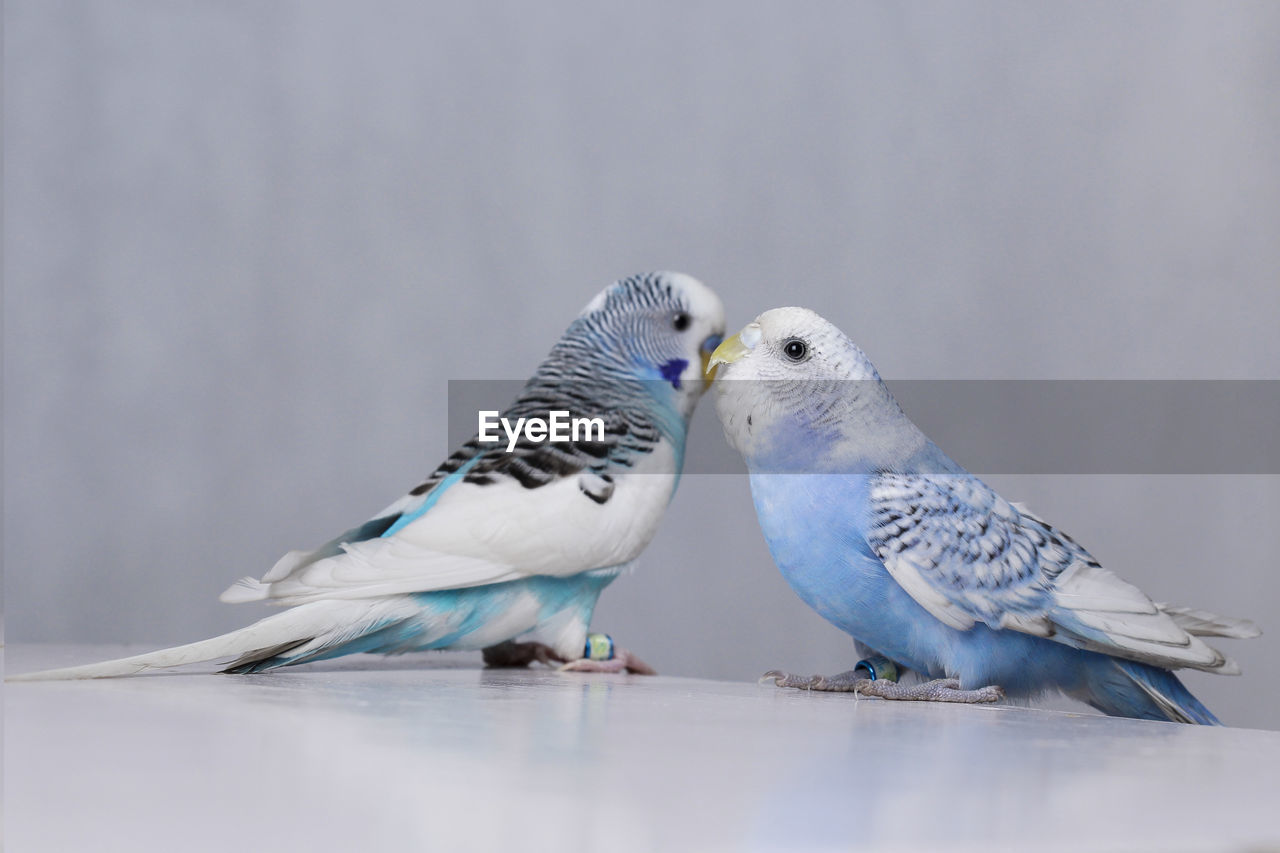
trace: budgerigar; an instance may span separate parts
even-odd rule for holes
[[[290,608],[237,631],[200,642],[115,661],[18,676],[14,679],[108,677],[201,661],[234,659],[225,672],[248,673],[360,652],[391,654],[430,649],[485,649],[489,663],[567,662],[569,670],[650,672],[647,666],[603,635],[587,635],[598,594],[639,555],[652,538],[679,480],[689,419],[706,386],[705,365],[723,333],[723,304],[707,286],[685,274],[665,272],[634,276],[612,284],[588,303],[502,416],[514,424],[520,417],[550,420],[552,412],[604,420],[604,431],[583,429],[575,440],[552,442],[526,429],[510,449],[505,435],[497,442],[468,441],[413,490],[367,521],[312,551],[291,551],[259,580],[243,579],[223,593],[224,602],[265,601]]]
[[[806,603],[884,663],[896,662],[935,680],[910,686],[875,677],[874,662],[832,677],[799,677],[776,671],[767,674],[780,686],[855,692],[887,698],[982,702],[1059,690],[1110,715],[1217,725],[1215,716],[1170,671],[1181,667],[1234,675],[1238,665],[1201,640],[1202,636],[1244,638],[1260,633],[1250,622],[1156,602],[1099,564],[1079,543],[1023,506],[1010,503],[947,456],[907,418],[863,352],[832,324],[806,308],[780,308],[761,315],[713,353],[717,409],[727,438],[746,460],[755,508],[773,557],[787,581]]]

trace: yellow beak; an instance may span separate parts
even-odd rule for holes
[[[737,361],[751,351],[741,340],[740,332],[724,340],[709,357],[705,372],[710,373],[720,364],[729,364]]]
[[[703,369],[703,373],[704,387],[709,387],[711,382],[714,380],[714,375],[709,375],[711,372],[711,363],[712,353],[705,350],[701,351],[701,365]]]

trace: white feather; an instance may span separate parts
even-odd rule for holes
[[[675,459],[672,447],[664,439],[630,471],[614,474],[615,490],[606,503],[598,504],[583,495],[575,477],[562,478],[532,491],[509,479],[481,486],[461,481],[449,487],[430,510],[391,536],[343,545],[342,553],[310,563],[307,552],[290,552],[260,582],[244,578],[223,593],[223,601],[268,600],[285,606],[326,599],[353,599],[477,586],[521,579],[533,575],[565,576],[631,562],[650,541],[675,486]],[[282,565],[296,566],[282,575],[277,571]]]
[[[296,642],[321,641],[336,629],[360,631],[371,620],[385,619],[390,609],[404,608],[402,602],[370,600],[361,602],[339,601],[317,602],[273,615],[241,629],[202,641],[107,662],[8,676],[6,682],[102,678],[137,674],[148,670],[175,667],[199,662],[234,658],[250,652]]]
[[[1256,624],[1247,619],[1221,616],[1208,611],[1193,608],[1176,606],[1165,603],[1156,603],[1157,607],[1168,615],[1181,627],[1192,635],[1241,639],[1255,638],[1261,635],[1262,631]]]

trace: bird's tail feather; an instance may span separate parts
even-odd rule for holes
[[[1098,660],[1090,670],[1083,689],[1072,694],[1108,715],[1204,725],[1221,725],[1217,717],[1184,686],[1173,672],[1138,662],[1100,656]]]
[[[1222,616],[1205,610],[1159,603],[1157,607],[1173,619],[1176,624],[1188,633],[1199,636],[1245,639],[1253,638],[1261,635],[1261,629],[1249,619]]]
[[[238,657],[237,664],[259,661],[297,662],[296,658],[282,658],[289,650],[300,650],[324,636],[323,647],[328,647],[336,625],[353,626],[340,640],[345,642],[373,627],[380,618],[371,602],[339,601],[323,601],[301,605],[263,619],[244,628],[202,641],[105,662],[8,676],[5,681],[28,681],[90,679],[134,675],[150,670],[182,666],[188,664]],[[364,604],[365,612],[353,615],[353,607]]]
[[[284,643],[277,647],[253,650],[244,654],[221,671],[231,674],[250,674],[285,666],[322,660],[359,653],[397,654],[421,649],[432,645],[431,640],[441,640],[438,635],[425,630],[425,625],[416,612],[409,614],[390,614],[364,622],[354,630],[334,632],[326,636],[323,641]]]

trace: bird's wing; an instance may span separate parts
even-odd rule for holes
[[[642,410],[614,408],[605,415],[605,431],[576,441],[535,443],[524,438],[508,453],[505,440],[496,444],[470,440],[418,486],[370,520],[314,550],[289,552],[259,580],[243,578],[222,594],[225,602],[265,600],[291,605],[323,598],[356,598],[499,583],[536,574],[568,575],[625,562],[626,552],[627,527],[651,505],[664,506],[672,483],[647,476],[620,501],[614,497],[617,476],[638,466],[673,473],[676,464],[668,453],[655,453],[663,439]],[[537,412],[523,400],[511,408],[511,419]]]
[[[1013,629],[1078,647],[1171,668],[1190,667],[1227,673],[1239,671],[1235,664],[1179,625],[1177,621],[1134,586],[1104,568],[1078,543],[1019,505],[1009,503],[974,476],[962,475],[911,475],[889,473],[877,475],[870,484],[867,542],[894,579],[937,619],[962,631],[980,622],[997,629]]]

